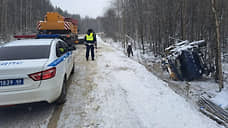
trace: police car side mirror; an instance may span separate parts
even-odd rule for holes
[[[70,47],[69,48],[70,51],[76,50],[75,46],[72,46]]]
[[[60,51],[58,50],[57,49],[56,56],[58,57],[62,56],[61,55]]]
[[[61,57],[62,54],[60,50],[57,50],[56,55],[57,57]]]

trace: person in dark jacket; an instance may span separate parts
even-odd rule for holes
[[[97,46],[96,43],[96,36],[95,32],[91,29],[88,29],[87,33],[84,39],[86,43],[86,58],[87,62],[89,58],[89,53],[91,50],[91,55],[93,61],[95,56],[94,53],[94,47],[98,48],[95,46]]]
[[[129,58],[131,54],[133,57],[133,52],[131,43],[128,43],[127,52]]]

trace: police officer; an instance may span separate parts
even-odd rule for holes
[[[86,59],[88,62],[89,56],[90,49],[91,51],[92,60],[94,60],[94,55],[95,57],[94,52],[94,48],[96,45],[96,35],[93,31],[92,29],[88,29],[87,33],[84,40],[86,41]]]

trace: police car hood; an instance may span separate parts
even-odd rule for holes
[[[35,60],[18,60],[4,61],[0,61],[0,78],[1,80],[1,75],[25,75],[38,72],[43,70],[44,65],[47,63],[48,59],[37,59]]]

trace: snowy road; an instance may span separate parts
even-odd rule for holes
[[[10,127],[15,128],[25,128],[29,127],[36,128],[56,128],[54,127],[61,128],[223,128],[220,125],[203,115],[183,98],[176,94],[168,87],[166,83],[160,80],[145,69],[145,67],[128,58],[120,51],[116,50],[103,42],[99,37],[98,40],[98,51],[96,55],[96,61],[85,61],[85,46],[79,46],[76,52],[75,63],[75,73],[70,79],[67,97],[67,101],[64,105],[57,108],[52,105],[45,105],[41,104],[30,107],[7,109],[0,109],[0,128]]]
[[[58,124],[58,128],[66,127],[71,128],[75,127],[80,128],[197,128],[217,128],[222,127],[202,114],[194,107],[183,98],[176,94],[168,87],[166,83],[160,80],[145,69],[145,67],[126,57],[122,52],[114,49],[107,44],[105,44],[99,37],[98,42],[99,49],[97,54],[96,61],[86,61],[84,57],[85,51],[80,52],[80,48],[78,54],[80,57],[76,58],[77,65],[75,71],[76,74],[73,77],[74,80],[69,89],[67,102],[64,106]]]

